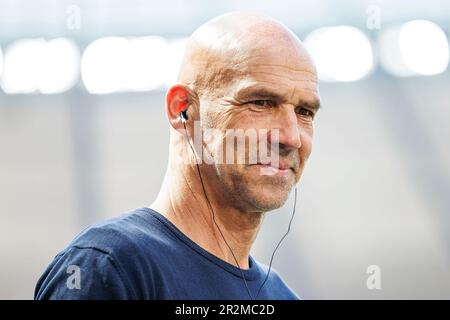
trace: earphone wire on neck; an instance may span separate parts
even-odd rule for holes
[[[186,123],[187,117],[184,110],[181,115],[181,119],[184,127],[185,135],[187,141],[190,147],[195,158],[195,162],[204,195],[211,213],[212,219],[226,245],[231,253],[236,264],[239,270],[246,289],[251,301],[252,300],[255,300],[259,295],[269,276],[275,254],[282,242],[286,237],[290,231],[292,222],[295,214],[296,209],[297,197],[297,184],[295,187],[295,196],[293,212],[291,217],[289,223],[287,231],[279,241],[272,254],[271,259],[269,265],[268,271],[263,282],[259,288],[255,297],[252,296],[251,292],[246,279],[242,270],[232,249],[226,240],[220,228],[215,219],[215,213],[207,195],[203,180],[200,169],[198,163],[197,154],[194,149],[190,142],[189,137],[187,132]]]

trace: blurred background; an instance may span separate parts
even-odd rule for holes
[[[198,26],[216,15],[235,10],[251,10],[267,13],[291,28],[307,45],[318,67],[323,108],[317,116],[314,149],[299,187],[297,211],[291,231],[275,257],[274,266],[297,293],[304,299],[450,299],[450,86],[449,53],[450,3],[436,0],[356,1],[264,1],[258,0],[213,2],[195,0],[137,1],[0,0],[0,299],[32,299],[35,282],[55,255],[82,229],[91,223],[151,204],[157,194],[166,168],[169,130],[164,111],[164,91],[175,78],[185,39]],[[286,230],[293,204],[292,196],[284,207],[268,215],[252,254],[267,264],[273,249]]]

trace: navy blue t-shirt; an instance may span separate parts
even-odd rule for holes
[[[268,267],[249,257],[249,269],[242,270],[222,260],[202,248],[185,235],[163,215],[149,208],[142,208],[116,218],[91,226],[79,234],[68,247],[56,256],[38,281],[35,291],[35,299],[219,299],[250,299],[241,275],[242,271],[254,298],[265,277]],[[300,299],[272,268],[268,279],[257,299]]]

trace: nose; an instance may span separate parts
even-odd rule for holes
[[[274,128],[278,128],[279,133],[278,142],[280,145],[280,149],[284,148],[289,149],[299,149],[302,145],[300,133],[300,128],[298,123],[297,114],[296,115],[295,110],[292,106],[286,105],[280,108],[277,116],[275,121],[276,121]],[[270,138],[273,135],[269,135]]]

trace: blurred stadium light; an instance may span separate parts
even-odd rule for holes
[[[5,92],[10,94],[39,92],[45,94],[52,94],[64,92],[71,88],[78,81],[79,67],[79,52],[77,47],[72,40],[65,38],[57,38],[49,41],[39,38],[35,39],[23,39],[15,41],[6,48],[4,60],[4,73],[2,79],[2,87]]]
[[[113,92],[140,91],[148,91],[162,87],[166,71],[165,62],[169,52],[168,41],[161,37],[152,36],[131,38],[113,37],[101,38],[91,43],[86,49],[83,55],[81,65],[81,72],[83,81],[86,88],[90,93],[99,94],[105,94]]]
[[[445,34],[441,28],[432,22],[424,20],[413,20],[398,26],[393,26],[383,31],[379,39],[380,61],[385,70],[393,75],[401,77],[422,75],[423,76],[435,75],[444,72],[447,68],[449,61],[449,48],[447,39]]]
[[[169,50],[167,58],[168,63],[164,66],[166,66],[165,76],[166,75],[165,79],[165,83],[164,83],[166,87],[175,83],[176,81],[177,75],[180,65],[181,65],[185,47],[187,42],[187,38],[181,38],[174,40],[169,43]]]
[[[416,20],[405,23],[401,28],[399,36],[399,40],[400,48],[406,64],[412,70],[418,74],[423,75],[433,75],[441,73],[446,70],[449,60],[449,50],[447,38],[441,28],[432,22],[421,20]]]
[[[312,56],[316,64],[318,71],[320,80],[327,81],[343,81],[345,82],[358,80],[368,75],[373,68],[373,56],[371,44],[368,38],[359,29],[348,26],[337,26],[339,27],[321,28],[314,31],[307,36],[305,40],[305,44]]]
[[[79,72],[87,92],[94,94],[107,94],[115,92],[139,92],[163,89],[176,80],[176,75],[187,39],[183,38],[170,39],[158,36],[143,36],[139,37],[104,37],[93,41],[87,45],[82,55],[81,62],[78,48],[72,40],[65,38],[59,38],[48,41],[40,38],[16,40],[5,49],[3,77],[0,85],[6,93],[59,93],[69,90],[78,80]],[[358,28],[351,26],[340,26],[319,28],[309,33],[304,41],[317,65],[320,80],[327,82],[351,82],[365,78],[375,69],[378,55],[382,67],[392,75],[400,77],[419,75],[424,76],[439,74],[446,70],[449,62],[449,47],[447,37],[441,28],[432,22],[423,20],[413,20],[398,26],[387,27],[380,33],[376,41],[378,46],[373,47],[371,40]]]
[[[123,78],[126,73],[124,60],[128,58],[127,49],[128,39],[117,37],[108,37],[99,39],[91,43],[85,50],[82,57],[81,68],[81,73],[84,84],[87,90],[91,93],[106,94],[121,90],[126,88],[124,82],[127,80]]]

